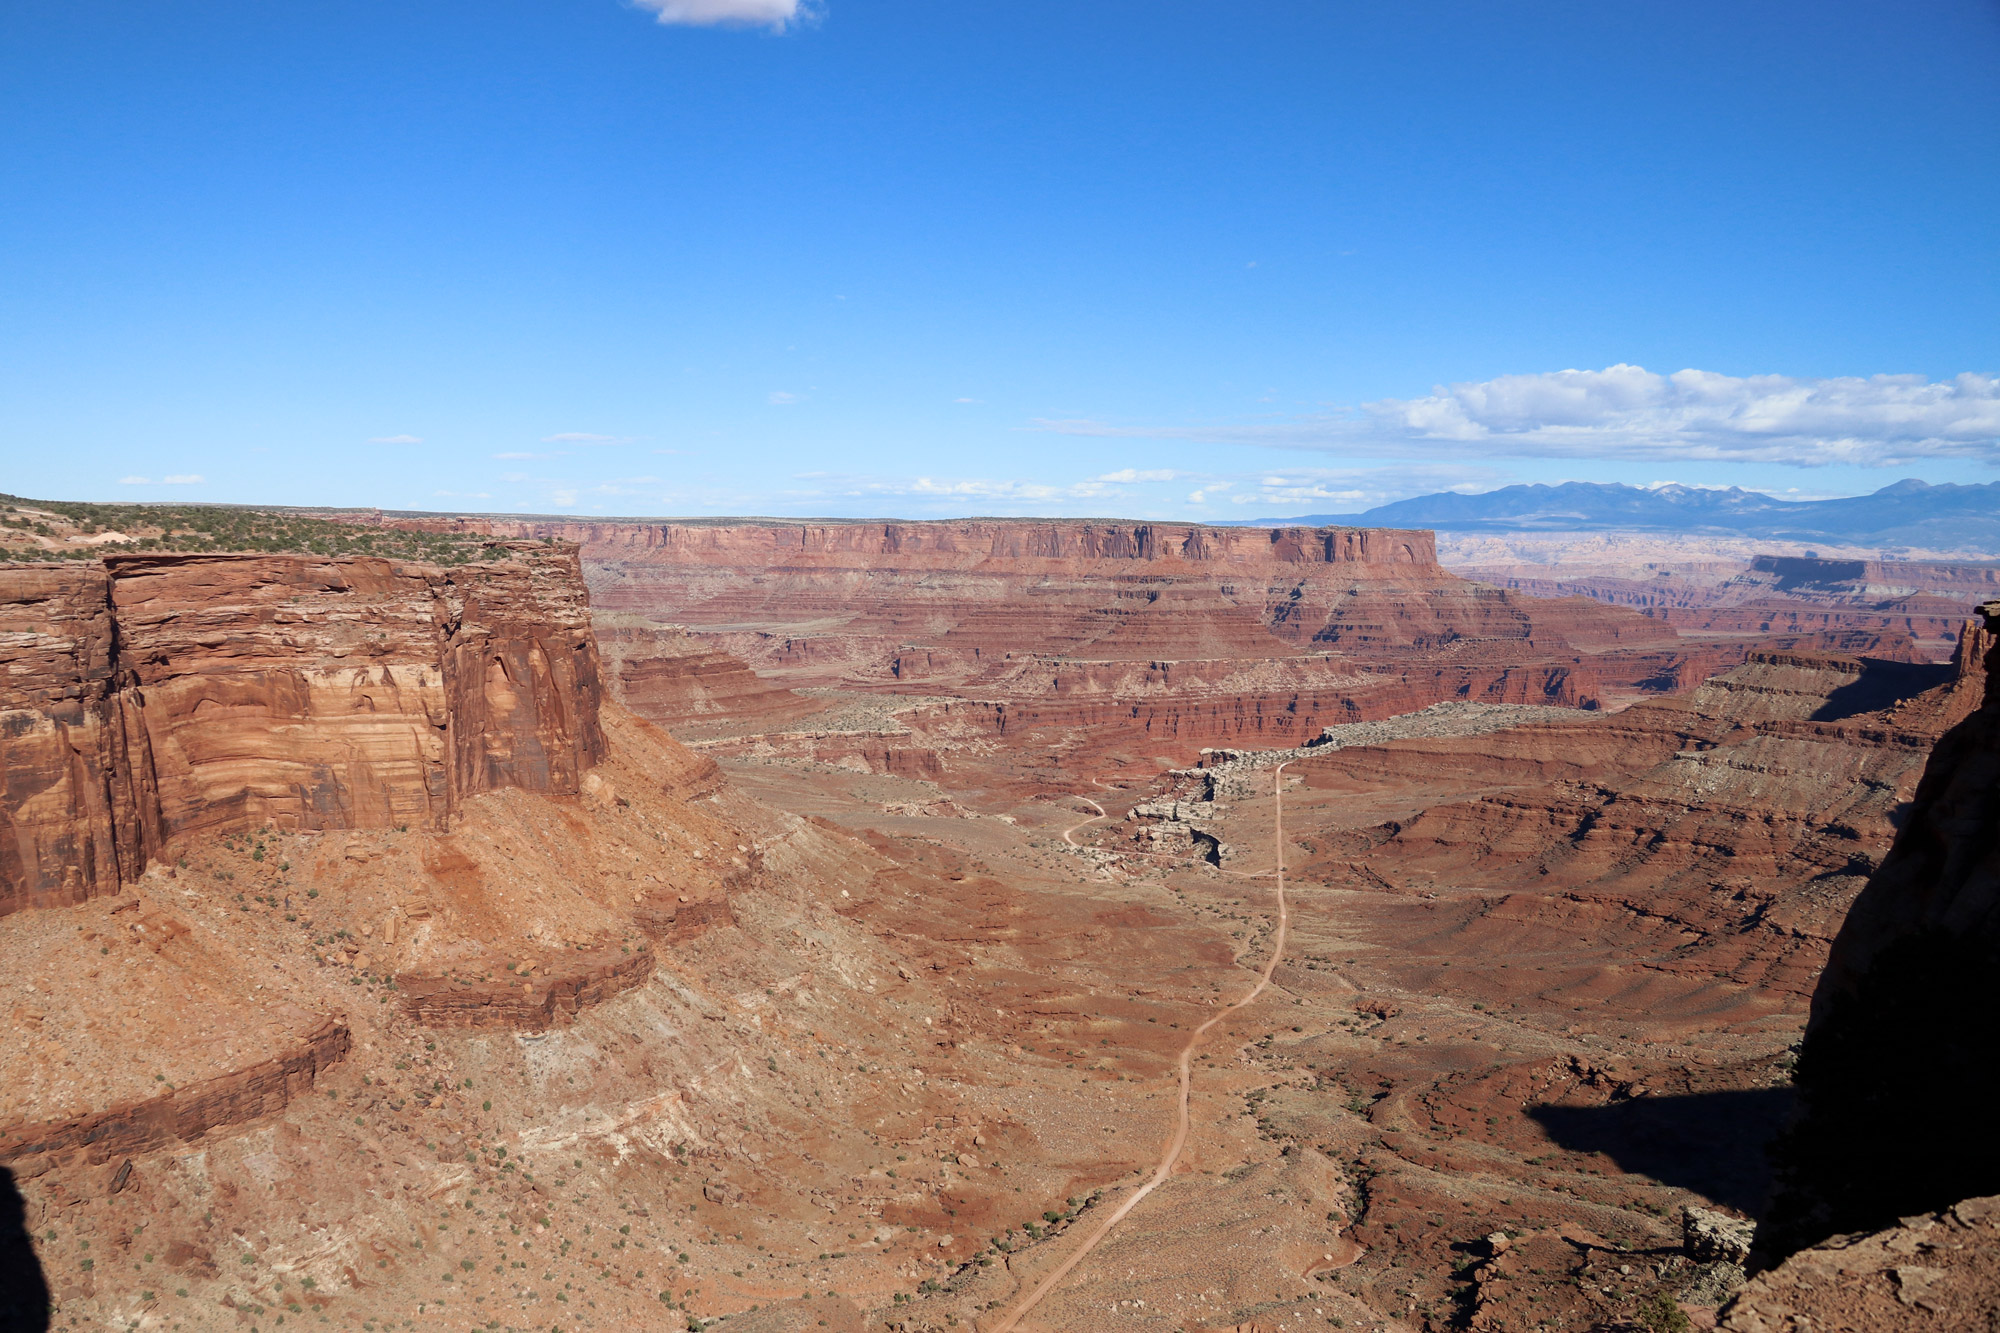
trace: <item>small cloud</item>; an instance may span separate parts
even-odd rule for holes
[[[1090,420],[1042,420],[1035,427],[1055,433],[1102,438],[1182,439],[1378,456],[1463,456],[1615,459],[1672,463],[1759,462],[1805,467],[1831,465],[1881,467],[1946,456],[2000,462],[2000,376],[1966,373],[1943,380],[1901,374],[1815,379],[1770,375],[1739,377],[1687,368],[1665,376],[1622,362],[1602,370],[1570,370],[1513,375],[1436,387],[1425,397],[1379,400],[1310,417],[1208,425],[1130,426]]]
[[[588,432],[564,432],[542,437],[541,443],[560,443],[586,445],[615,445],[631,443],[631,437],[620,437]]]
[[[814,19],[818,13],[807,0],[634,0],[639,8],[652,12],[661,24],[696,26],[763,26],[781,32],[794,25]]]
[[[968,397],[957,397],[952,401],[956,404],[973,405],[982,404],[984,400]]]
[[[773,391],[768,396],[767,401],[773,405],[793,405],[803,400],[801,395],[787,391]]]
[[[1125,468],[1094,478],[1098,482],[1127,484],[1142,482],[1171,482],[1185,474],[1171,469],[1148,469],[1144,470]]]
[[[169,485],[196,485],[205,484],[205,478],[199,474],[176,474],[167,476],[162,479],[162,484]]]
[[[423,438],[408,434],[399,434],[387,436],[371,438],[368,442],[372,444],[391,445],[414,445],[423,443]]]
[[[120,478],[117,484],[140,486],[153,484],[150,478],[135,475]]]
[[[558,507],[573,507],[577,501],[577,495],[574,489],[558,489],[550,492],[551,503]]]

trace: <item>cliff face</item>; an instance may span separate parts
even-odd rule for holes
[[[1801,1114],[1778,1148],[1781,1186],[1762,1242],[1778,1257],[1832,1234],[1887,1226],[1901,1216],[1945,1207],[1964,1197],[2000,1192],[2000,1144],[1991,1131],[2000,1092],[2000,996],[1992,981],[2000,965],[2000,674],[2000,603],[1987,603],[1961,640],[1961,665],[1985,668],[1980,705],[1938,741],[1892,848],[1847,915],[1813,996],[1812,1015],[1796,1074]]]
[[[139,819],[129,780],[134,769],[112,685],[114,645],[106,574],[101,567],[42,566],[0,570],[0,834],[0,914],[36,902],[72,902],[120,884],[121,866],[136,874]]]
[[[582,773],[602,756],[599,667],[575,548],[518,545],[493,563],[451,569],[368,558],[225,555],[115,556],[99,567],[0,570],[0,814],[8,835],[0,849],[0,912],[81,901],[129,883],[179,834],[270,825],[296,830],[444,825],[465,797],[503,787],[575,793]]]
[[[603,553],[661,554],[699,563],[874,568],[888,560],[899,570],[967,569],[1000,565],[1035,566],[1049,561],[1067,567],[1096,562],[1232,567],[1245,570],[1332,564],[1363,568],[1437,564],[1433,534],[1426,530],[1285,527],[1262,529],[1087,521],[980,520],[872,523],[797,523],[742,521],[708,524],[438,518],[395,520],[396,526],[575,542]]]
[[[1226,529],[1078,523],[983,522],[950,524],[684,527],[604,524],[583,533],[594,591],[603,608],[669,614],[694,628],[753,627],[773,637],[750,658],[780,668],[800,640],[834,639],[881,671],[912,646],[958,659],[957,675],[973,676],[1003,655],[1053,655],[1105,661],[1280,656],[1327,649],[1426,649],[1470,639],[1540,644],[1555,652],[1672,642],[1675,635],[1633,614],[1565,614],[1566,608],[1468,584],[1438,567],[1431,533],[1348,529]]]

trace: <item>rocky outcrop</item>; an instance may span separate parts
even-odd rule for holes
[[[360,557],[328,559],[302,555],[123,555],[86,568],[33,567],[0,571],[0,820],[0,912],[80,901],[130,882],[179,835],[272,824],[286,829],[444,827],[465,797],[505,787],[570,793],[605,750],[598,719],[602,687],[575,548],[517,543],[487,563],[449,568]]]
[[[404,1012],[429,1026],[542,1030],[571,1023],[581,1010],[644,983],[650,976],[655,959],[643,944],[639,949],[607,948],[569,960],[558,974],[532,979],[479,980],[403,975],[396,978]]]
[[[1995,1105],[2000,1103],[2000,996],[1992,984],[2000,960],[2000,671],[2000,603],[1987,603],[1961,642],[1961,663],[1981,665],[1985,679],[1981,704],[1938,741],[1889,855],[1855,901],[1842,925],[1813,995],[1812,1015],[1795,1074],[1802,1111],[1777,1150],[1781,1184],[1763,1242],[1778,1257],[1836,1233],[1879,1228],[1907,1215],[1942,1208],[1967,1195],[2000,1193],[2000,1143],[1991,1132]]]
[[[1752,1279],[1724,1311],[1718,1325],[1726,1333],[1790,1333],[1810,1329],[1837,1329],[1860,1333],[1906,1333],[1910,1330],[1984,1330],[1994,1327],[1994,1312],[2000,1309],[2000,1196],[1965,1199],[1947,1209],[1903,1217],[1900,1224],[1872,1234],[1844,1235],[1800,1252],[1776,1268]]]
[[[0,1126],[0,1159],[29,1174],[59,1159],[74,1157],[89,1163],[102,1163],[114,1157],[144,1152],[174,1142],[196,1142],[212,1130],[245,1123],[282,1110],[290,1101],[310,1091],[319,1074],[345,1057],[352,1042],[348,1027],[328,1018],[300,1038],[294,1046],[255,1064],[157,1096],[58,1121]]]

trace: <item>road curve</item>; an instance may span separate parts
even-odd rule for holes
[[[1098,812],[1093,818],[1072,826],[1062,833],[1062,838],[1068,845],[1075,847],[1080,846],[1072,839],[1072,834],[1078,830],[1107,817],[1107,813],[1097,801],[1087,797],[1078,796],[1074,798],[1092,806]]]
[[[1011,1333],[1020,1321],[1074,1270],[1142,1200],[1169,1178],[1190,1136],[1191,1059],[1206,1032],[1231,1014],[1252,1004],[1268,988],[1286,945],[1289,920],[1284,884],[1284,845],[1282,819],[1282,774],[1287,760],[1274,768],[1273,795],[1273,826],[1278,924],[1272,950],[1253,988],[1195,1029],[1178,1056],[1178,1104],[1175,1130],[1152,1176],[1098,1223],[1071,1255],[1010,1309],[986,1333]]]

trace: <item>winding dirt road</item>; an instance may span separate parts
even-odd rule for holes
[[[1072,826],[1063,832],[1062,837],[1065,843],[1073,847],[1080,846],[1073,839],[1072,835],[1078,830],[1107,817],[1107,813],[1099,803],[1091,798],[1079,796],[1075,798],[1091,805],[1098,813],[1092,818]]]
[[[1282,775],[1287,761],[1275,766],[1273,782],[1273,829],[1278,922],[1272,950],[1253,988],[1195,1029],[1178,1056],[1178,1103],[1175,1129],[1152,1176],[1099,1223],[1076,1249],[1024,1297],[1015,1303],[987,1333],[1009,1333],[1088,1256],[1133,1209],[1171,1176],[1190,1135],[1191,1060],[1205,1034],[1225,1018],[1257,1000],[1270,985],[1275,969],[1284,954],[1289,924],[1284,882],[1284,847],[1282,817]],[[1070,833],[1096,820],[1087,820],[1063,834],[1068,842]]]

